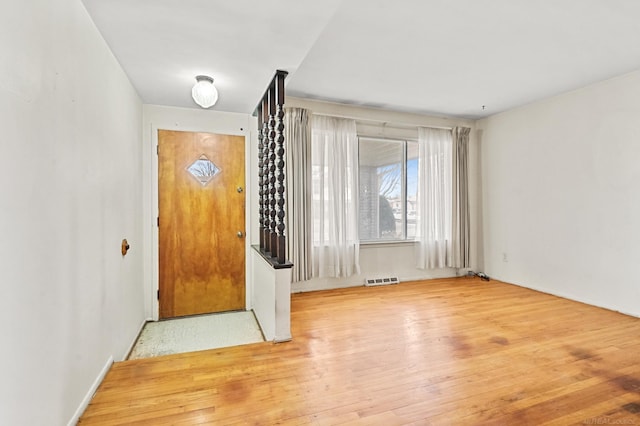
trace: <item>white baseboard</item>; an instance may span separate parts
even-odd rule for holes
[[[640,318],[640,312],[633,312],[622,310],[618,307],[587,298],[577,296],[573,294],[537,286],[533,285],[516,284],[509,281],[503,280],[498,277],[491,277],[494,279],[505,283],[524,288],[565,299],[607,310],[620,313],[624,315]]]
[[[314,291],[331,290],[345,288],[364,286],[365,275],[356,275],[347,279],[343,278],[317,278],[306,281],[292,283],[291,288],[291,293],[297,293]],[[456,270],[451,268],[442,268],[444,269],[431,270],[425,273],[419,273],[416,275],[392,275],[399,278],[400,282],[420,281],[427,280],[445,278],[452,278],[456,277]]]
[[[114,361],[113,356],[110,356],[98,376],[94,381],[92,385],[86,395],[83,399],[80,405],[68,423],[68,426],[73,426],[77,424],[80,418],[84,412],[91,401],[95,393],[105,377]]]
[[[154,320],[148,318],[144,320],[143,320],[141,324],[138,328],[137,332],[134,337],[124,354],[121,360],[126,360],[129,356],[135,345],[143,329],[147,322],[150,322]]]

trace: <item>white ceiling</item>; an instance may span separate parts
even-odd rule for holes
[[[83,0],[94,21],[145,103],[197,108],[189,96],[195,75],[206,74],[214,78],[221,97],[212,110],[252,113],[276,69],[288,70],[287,89],[288,95],[403,111],[470,118],[478,118],[632,71],[640,68],[640,0],[395,0],[326,0],[313,2],[296,0]]]

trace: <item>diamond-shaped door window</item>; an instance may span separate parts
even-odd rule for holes
[[[221,170],[203,154],[200,158],[193,162],[186,170],[199,182],[204,186],[208,184]]]

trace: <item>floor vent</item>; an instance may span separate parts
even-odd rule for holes
[[[383,285],[398,284],[400,280],[396,277],[384,277],[382,278],[367,278],[365,281],[365,285],[368,286],[378,286]]]

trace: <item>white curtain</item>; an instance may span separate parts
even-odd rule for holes
[[[427,128],[419,128],[418,192],[416,230],[417,260],[417,267],[424,269],[430,269],[452,267],[452,135],[451,130]]]
[[[312,254],[313,260],[313,276],[318,277],[347,277],[359,272],[358,201],[358,142],[355,121],[325,116],[313,115],[312,120],[312,208],[313,242]]]
[[[310,279],[312,275],[311,250],[312,242],[311,209],[311,137],[310,114],[306,109],[298,108],[286,108],[285,113],[286,159],[285,163],[286,171],[286,227],[288,258],[293,264],[292,277],[293,282],[304,281]]]

